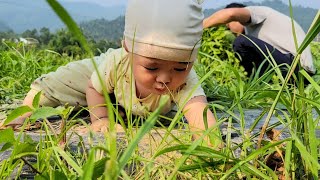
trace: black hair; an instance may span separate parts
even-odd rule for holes
[[[242,8],[246,7],[246,5],[239,3],[232,3],[228,4],[225,8],[225,9],[228,8]]]

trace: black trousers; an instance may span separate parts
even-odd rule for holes
[[[271,45],[257,38],[250,36],[239,35],[235,40],[233,44],[233,47],[234,51],[240,55],[241,59],[240,63],[245,69],[248,73],[248,77],[252,74],[252,70],[253,68],[258,69],[258,68],[267,57],[271,61],[270,57],[270,53],[271,55],[277,64],[278,65],[282,64],[284,63],[289,65],[290,66],[294,58],[294,57],[291,53],[285,54],[281,52],[277,49]],[[266,70],[270,67],[272,67],[268,60],[262,66],[261,70],[259,74],[260,76],[263,75]],[[282,75],[285,77],[289,69],[285,66],[281,66]],[[295,70],[295,74],[297,75],[298,71],[299,71],[298,66]]]

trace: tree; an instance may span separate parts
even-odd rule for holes
[[[22,33],[21,36],[25,38],[30,38],[39,39],[39,37],[37,29],[32,29],[34,30],[27,30]]]
[[[53,36],[50,32],[49,28],[44,27],[40,29],[40,33],[39,40],[42,45],[47,45],[50,41]]]

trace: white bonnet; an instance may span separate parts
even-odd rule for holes
[[[196,0],[129,0],[128,3],[125,19],[125,27],[124,36],[126,45],[129,51],[142,56],[165,60],[183,62],[190,62],[196,59],[203,29],[202,22],[204,17],[201,4]]]

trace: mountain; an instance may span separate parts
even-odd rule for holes
[[[108,38],[112,39],[122,33],[123,27],[119,28],[111,28],[115,23],[117,27],[121,27],[116,23],[124,23],[122,22],[114,21],[117,17],[125,15],[125,0],[67,0],[58,0],[67,10],[76,21],[83,26],[85,31],[89,34],[91,31],[95,39]],[[47,27],[52,31],[62,28],[64,25],[49,6],[44,0],[0,0],[0,31],[6,30],[9,28],[17,33],[21,33],[28,29],[40,29],[43,27]],[[300,6],[294,6],[293,9],[295,19],[303,28],[306,32],[309,27],[318,9],[308,8]],[[270,0],[259,3],[255,0],[252,2],[244,2],[244,4],[251,5],[263,5],[271,7],[285,14],[289,15],[289,6],[280,0]],[[215,9],[208,9],[204,11],[206,16],[207,16],[224,7],[219,7]],[[91,26],[94,24],[97,29]],[[98,5],[97,2],[101,2]]]
[[[242,3],[249,0],[202,0],[204,9],[208,9],[220,7],[224,6],[227,4],[234,2]],[[63,0],[66,1],[72,1],[91,2],[96,3],[101,5],[102,6],[107,6],[122,5],[126,6],[128,1],[129,0]],[[304,7],[310,7],[316,9],[320,9],[320,1],[318,0],[291,0],[292,4],[296,6],[298,6],[300,5]],[[258,3],[263,1],[262,0],[250,0],[250,1]],[[287,0],[280,0],[283,2],[287,4],[288,4],[289,1]]]
[[[0,21],[0,32],[5,32],[11,30],[11,28],[5,23]]]
[[[20,33],[28,29],[39,29],[43,27],[47,27],[51,30],[55,30],[63,27],[63,24],[45,1],[25,0],[5,0],[0,2],[0,21],[6,24],[10,27],[16,32]],[[95,19],[104,18],[108,20],[112,20],[119,16],[125,12],[125,6],[114,6],[110,7],[106,6],[101,6],[97,4],[88,2],[71,2],[61,1],[60,3],[64,6],[69,13],[74,19],[77,22],[87,21]]]
[[[86,36],[92,37],[96,40],[106,39],[107,40],[118,41],[122,38],[124,27],[124,18],[125,17],[121,16],[114,20],[98,19],[81,23],[80,26]],[[315,16],[317,12],[317,9],[308,8],[299,6],[293,6],[293,12],[295,20],[300,24],[305,31],[307,31]],[[243,4],[250,5],[262,5],[271,7],[285,14],[289,15],[289,7],[280,0],[274,0],[270,1],[265,1],[261,3],[245,2]],[[222,7],[215,9],[205,9],[204,13],[206,17],[224,7]]]
[[[104,39],[111,41],[119,41],[123,34],[124,28],[125,19],[124,16],[119,16],[119,17],[113,20],[99,19],[93,20],[86,22],[80,23],[80,26],[83,32],[87,37],[91,37],[97,41]]]

